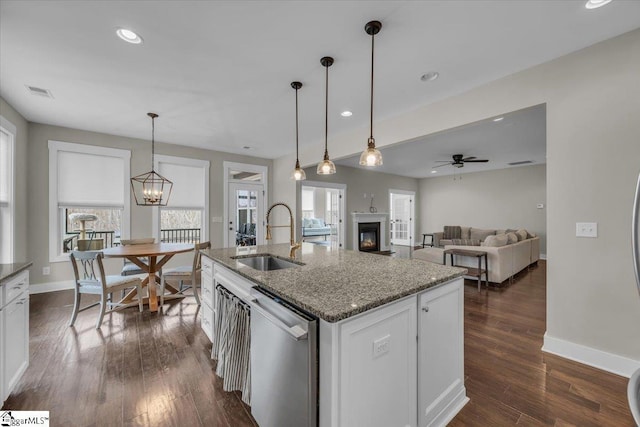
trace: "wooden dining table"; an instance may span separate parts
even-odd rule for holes
[[[105,249],[102,251],[105,257],[112,258],[118,257],[127,259],[142,269],[147,275],[142,282],[142,286],[148,288],[148,297],[144,297],[144,303],[149,305],[150,311],[154,312],[158,310],[158,298],[156,287],[160,282],[160,278],[157,274],[161,269],[175,254],[187,252],[194,250],[194,244],[178,243],[152,243],[150,244],[125,245]],[[137,293],[137,289],[133,288],[120,302],[124,307],[138,303],[138,298],[142,298]],[[169,299],[182,297],[179,290],[170,285],[165,283],[165,291],[170,292],[164,299]],[[142,258],[148,258],[148,263],[143,262]]]

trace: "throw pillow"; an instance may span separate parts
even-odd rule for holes
[[[480,240],[468,239],[452,239],[453,245],[472,246],[480,246]]]
[[[457,239],[461,238],[461,227],[459,226],[444,226],[443,240],[444,239]]]
[[[496,230],[496,235],[506,234],[507,230],[505,229],[500,229]]]
[[[508,232],[510,233],[506,233],[506,235],[508,239],[507,244],[511,244],[516,243],[518,242],[518,238],[516,234],[512,232]]]
[[[519,229],[516,233],[517,237],[518,237],[518,241],[526,240],[527,238],[527,231],[523,229]]]
[[[460,238],[463,239],[470,239],[470,231],[471,227],[465,227],[461,226],[461,234]]]
[[[312,225],[310,225],[311,222],[309,218],[303,218],[303,226],[304,228],[308,228]]]
[[[527,230],[527,238],[532,238],[537,237],[536,233],[532,233]]]
[[[494,230],[485,229],[471,228],[470,233],[470,238],[473,239],[483,241],[485,240],[487,236],[496,234]]]
[[[508,238],[506,234],[502,234],[498,235],[488,235],[484,242],[484,246],[493,247],[501,247],[506,245],[508,240]]]

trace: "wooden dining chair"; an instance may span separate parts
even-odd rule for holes
[[[208,249],[212,246],[210,242],[205,242],[201,243],[196,243],[194,246],[195,251],[192,266],[182,266],[166,270],[161,274],[160,297],[160,305],[163,306],[164,304],[165,280],[175,280],[179,281],[179,293],[183,293],[184,290],[191,288],[193,289],[193,293],[198,305],[201,304],[197,290],[197,286],[200,282],[201,276],[201,255],[200,250],[204,249]],[[185,280],[189,282],[189,286],[184,285]]]
[[[112,302],[110,295],[111,293],[128,288],[136,287],[140,297],[142,294],[142,283],[139,277],[112,275],[105,275],[103,263],[103,256],[102,252],[96,251],[73,251],[70,256],[75,276],[75,294],[73,311],[69,326],[73,326],[77,317],[78,313],[94,306],[100,305],[100,313],[96,325],[96,329],[100,329],[104,315],[107,311],[107,307],[121,306],[121,304]],[[80,304],[81,294],[92,294],[101,296],[99,301],[82,308],[80,308]],[[93,269],[93,277],[85,275],[85,267],[90,264],[93,266],[97,264],[97,270]],[[143,311],[143,302],[141,296],[139,299],[139,310]]]

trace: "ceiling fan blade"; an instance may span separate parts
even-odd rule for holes
[[[487,162],[490,160],[484,159],[480,159],[476,160],[465,160],[465,162],[475,162],[482,163]]]
[[[453,163],[449,162],[448,163],[435,166],[432,167],[432,169],[437,168],[444,166],[448,166]]]
[[[447,161],[434,161],[437,163],[451,163],[451,161],[449,160],[445,160]]]
[[[469,161],[477,158],[474,156],[469,156],[471,157],[464,158],[462,159],[463,163],[465,161]]]

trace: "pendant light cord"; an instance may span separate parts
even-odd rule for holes
[[[298,89],[296,86],[295,90],[296,108],[296,158],[296,162],[300,161],[299,160],[299,156],[298,139]]]
[[[374,42],[375,34],[372,34],[372,40],[371,63],[371,89],[370,112],[370,138],[373,138],[373,107],[374,85]]]
[[[328,71],[329,65],[325,65],[326,72],[325,87],[325,152],[324,156],[326,161],[328,157],[328,142],[327,144],[328,136]]]
[[[155,130],[155,117],[152,117],[152,148],[151,167],[151,171],[154,171],[154,161],[155,143],[155,136],[154,138]]]

